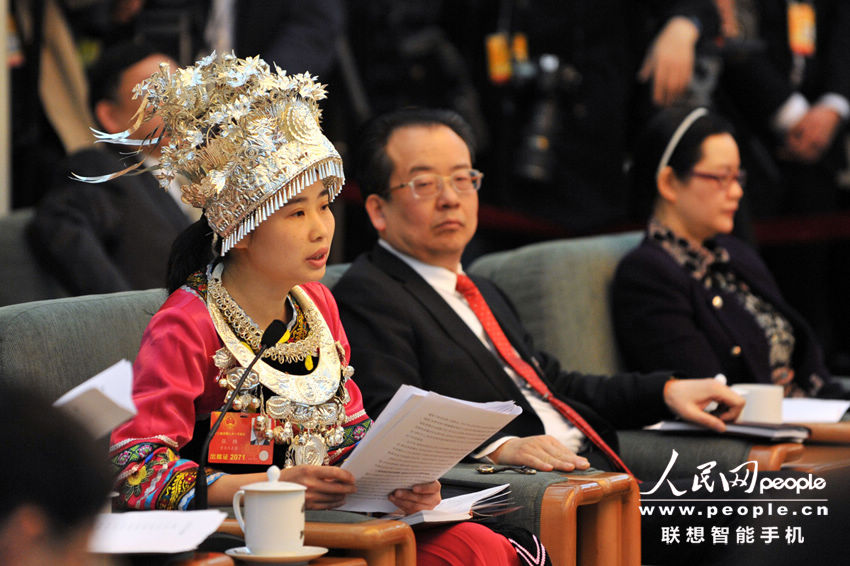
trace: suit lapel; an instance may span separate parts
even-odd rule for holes
[[[148,215],[154,214],[164,222],[169,224],[178,232],[187,227],[190,223],[188,216],[184,213],[171,195],[165,190],[161,188],[157,179],[151,172],[144,172],[137,175],[124,175],[116,178],[112,181],[114,197],[125,200],[127,206],[137,208],[141,206],[146,208],[137,211]],[[100,174],[103,170],[122,169],[128,165],[116,150],[104,151],[97,149],[91,149],[79,155],[80,167],[82,174]],[[94,170],[98,173],[88,173]]]
[[[511,379],[505,372],[499,360],[482,343],[466,324],[434,289],[406,263],[379,245],[376,245],[372,253],[373,261],[377,267],[401,283],[406,292],[410,295],[411,299],[420,303],[433,319],[437,325],[441,327],[449,340],[454,342],[468,353],[488,382],[506,399],[513,399],[525,406],[525,400]]]

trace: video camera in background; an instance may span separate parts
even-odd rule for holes
[[[565,97],[576,90],[581,81],[581,75],[572,65],[563,65],[557,56],[550,54],[540,55],[534,68],[532,104],[528,120],[523,130],[518,147],[514,173],[521,179],[541,183],[552,183],[556,159],[552,148],[553,140],[559,135],[563,119],[562,103]]]

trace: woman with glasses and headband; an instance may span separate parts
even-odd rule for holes
[[[729,122],[703,108],[692,109],[665,109],[652,120],[636,146],[632,173],[634,197],[643,204],[650,217],[644,242],[623,259],[616,272],[613,289],[614,324],[622,358],[629,370],[649,371],[664,368],[697,378],[723,373],[730,383],[757,382],[783,385],[787,396],[840,396],[842,388],[831,380],[823,361],[822,351],[810,327],[784,300],[775,281],[755,251],[731,234],[745,181],[738,148]]]

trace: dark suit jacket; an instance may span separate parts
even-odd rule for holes
[[[376,246],[371,252],[361,255],[346,272],[333,289],[351,346],[356,380],[363,394],[366,410],[375,419],[401,384],[408,384],[449,396],[479,402],[514,399],[524,411],[497,435],[531,436],[544,433],[543,425],[497,359],[432,287],[404,262],[380,246]],[[536,351],[530,337],[507,298],[491,281],[478,277],[473,278],[508,338],[523,358],[537,369],[552,391],[578,411],[611,443],[617,442],[611,423],[620,427],[641,425],[671,416],[662,399],[662,387],[670,374],[648,375],[590,376],[561,370],[557,360],[543,352]]]
[[[128,166],[109,150],[84,149],[68,157],[63,179],[40,201],[28,233],[32,247],[42,263],[75,294],[89,294],[161,287],[165,285],[166,266],[172,242],[181,231],[191,223],[189,219],[150,173],[122,176],[102,184],[91,184],[68,179],[69,172],[85,175],[100,175],[118,171]]]
[[[667,251],[648,237],[640,245],[626,256],[618,266],[613,286],[613,310],[615,327],[622,357],[629,370],[649,371],[667,368],[691,377],[704,377],[723,372],[731,383],[754,382],[770,383],[767,342],[764,333],[752,316],[729,294],[708,289],[676,263]],[[805,391],[812,388],[810,376],[816,374],[828,382],[829,374],[823,363],[822,352],[810,327],[783,299],[777,286],[764,263],[750,247],[732,236],[721,236],[716,239],[729,252],[731,270],[757,294],[772,305],[793,324],[796,342],[793,357],[795,379]],[[832,395],[833,387],[826,386],[821,394]]]

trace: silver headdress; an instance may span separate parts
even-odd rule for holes
[[[319,127],[321,112],[317,103],[326,97],[326,89],[307,73],[290,76],[276,66],[272,73],[268,64],[258,57],[241,59],[230,53],[218,57],[214,54],[172,74],[167,65],[134,88],[134,97],[143,99],[131,128],[115,135],[94,131],[98,141],[144,147],[161,145],[161,159],[153,174],[166,189],[178,173],[188,180],[181,188],[183,201],[204,211],[211,228],[222,240],[222,255],[273,213],[308,186],[322,179],[333,200],[342,188],[344,177],[341,157]],[[165,132],[155,132],[149,139],[135,140],[130,137],[142,123],[155,115],[162,117]],[[135,165],[122,171],[99,177],[76,177],[86,182],[101,182],[129,172],[140,165]]]

